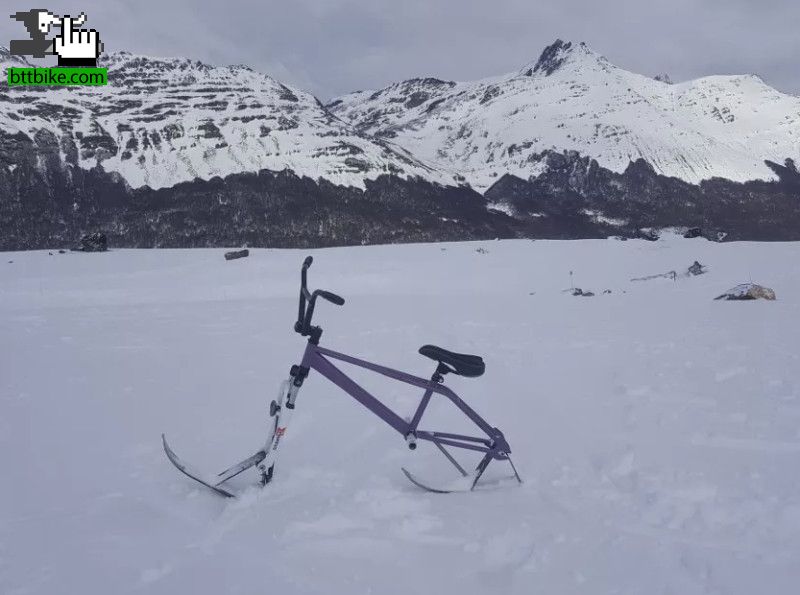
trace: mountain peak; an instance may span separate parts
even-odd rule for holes
[[[100,62],[111,70],[117,70],[124,67],[129,68],[137,68],[167,70],[184,70],[194,68],[200,70],[210,70],[214,67],[200,61],[182,57],[155,57],[146,55],[136,54],[126,50],[119,50],[121,51],[110,52],[100,56]]]
[[[593,57],[600,60],[600,56],[594,52],[583,42],[576,44],[570,41],[564,41],[560,39],[555,39],[557,40],[545,48],[536,62],[526,65],[520,72],[520,76],[533,76],[540,73],[544,76],[549,76],[559,70],[567,63],[585,57]]]

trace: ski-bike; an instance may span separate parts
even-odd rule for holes
[[[502,432],[489,424],[454,392],[443,384],[445,375],[451,373],[466,377],[479,377],[485,372],[485,364],[480,356],[455,353],[429,344],[419,349],[420,354],[437,362],[437,366],[429,380],[325,348],[319,345],[323,330],[312,323],[317,297],[336,305],[344,305],[345,299],[325,290],[308,291],[307,286],[307,271],[314,260],[309,255],[302,264],[298,316],[293,329],[308,340],[301,363],[291,367],[289,377],[281,385],[278,398],[270,403],[269,412],[271,418],[266,442],[255,454],[214,476],[206,476],[181,461],[173,451],[162,434],[163,447],[169,460],[185,475],[228,498],[235,495],[222,485],[248,469],[255,468],[260,474],[260,482],[263,487],[272,481],[278,448],[287,429],[299,392],[311,370],[315,370],[352,397],[400,434],[409,449],[415,450],[419,441],[431,442],[461,474],[460,478],[446,485],[436,486],[420,480],[403,467],[403,472],[414,485],[431,492],[442,493],[474,490],[491,460],[508,461],[514,474],[503,479],[518,483],[522,481],[510,457],[511,449]],[[338,360],[425,390],[411,419],[404,419],[363,388],[333,364],[331,360]],[[434,394],[448,398],[484,435],[474,436],[420,429],[423,415]],[[446,447],[480,453],[481,457],[473,471],[467,471]]]

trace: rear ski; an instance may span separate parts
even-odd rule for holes
[[[461,492],[470,492],[477,489],[505,487],[507,485],[520,485],[522,481],[513,463],[508,455],[501,459],[509,462],[513,471],[513,475],[489,480],[480,481],[486,468],[493,458],[491,454],[487,454],[480,462],[475,470],[471,473],[467,473],[441,446],[437,444],[447,457],[460,472],[461,477],[444,484],[436,485],[434,483],[421,480],[405,468],[400,468],[409,481],[417,487],[429,492],[443,494]]]
[[[446,494],[464,492],[478,491],[508,487],[519,485],[522,482],[514,475],[483,481],[479,483],[475,483],[475,475],[474,473],[464,477],[458,478],[442,485],[433,485],[433,482],[428,482],[418,478],[405,468],[401,468],[404,474],[413,485],[423,490],[433,493]]]

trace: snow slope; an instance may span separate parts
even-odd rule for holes
[[[485,189],[506,172],[525,178],[539,174],[545,166],[539,153],[546,150],[574,150],[596,159],[602,166],[621,173],[630,162],[642,157],[660,173],[694,183],[716,176],[738,181],[774,178],[774,174],[764,163],[765,158],[781,164],[787,158],[800,159],[800,97],[780,93],[755,76],[711,76],[674,85],[618,68],[585,45],[559,41],[546,48],[538,60],[513,73],[481,81],[457,83],[432,79],[411,79],[377,91],[356,92],[336,99],[328,106],[335,114],[368,133],[397,142],[419,158],[464,176],[476,189]]]
[[[12,135],[20,132],[33,139],[43,131],[54,134],[61,147],[61,158],[88,169],[101,163],[106,171],[117,172],[133,187],[168,188],[180,182],[244,172],[291,169],[300,176],[326,179],[340,185],[364,187],[364,181],[385,174],[423,178],[434,182],[451,183],[453,178],[427,167],[391,143],[365,138],[326,111],[313,95],[287,86],[244,66],[216,67],[184,58],[151,58],[118,51],[105,57],[101,65],[109,68],[109,85],[102,87],[15,87],[0,95],[0,131]],[[29,65],[0,48],[0,67]]]
[[[263,491],[247,487],[254,475],[242,479],[243,498],[227,502],[193,484],[168,464],[160,448],[160,432],[165,431],[179,454],[208,471],[219,470],[261,445],[270,401],[304,344],[291,330],[303,251],[252,250],[250,258],[226,263],[220,250],[123,250],[100,254],[5,253],[0,269],[0,449],[0,592],[6,594],[210,593],[387,594],[673,593],[794,595],[800,575],[800,362],[796,347],[800,341],[800,244],[712,243],[671,238],[658,241],[520,241],[348,248],[315,251],[310,286],[334,290],[348,300],[342,308],[320,303],[315,319],[325,328],[322,344],[421,374],[432,372],[432,363],[415,352],[425,342],[484,355],[488,369],[481,379],[448,378],[446,382],[507,435],[526,483],[521,488],[444,496],[419,492],[398,471],[404,463],[428,478],[445,476],[429,448],[408,452],[402,439],[313,373],[302,390],[272,486]],[[776,289],[777,302],[715,302],[712,298],[749,277]],[[360,374],[356,377],[403,413],[411,413],[420,395]],[[629,279],[687,267],[696,259],[710,268],[705,276],[633,283]],[[430,420],[442,429],[462,429],[452,411],[437,401]],[[570,269],[576,285],[599,294],[590,299],[569,296]]]

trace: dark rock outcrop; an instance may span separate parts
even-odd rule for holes
[[[565,239],[614,237],[658,239],[658,229],[702,226],[705,237],[718,237],[712,230],[725,229],[730,240],[800,240],[800,175],[791,159],[782,166],[771,164],[779,181],[738,183],[714,178],[697,186],[659,175],[644,161],[633,162],[623,173],[615,173],[576,153],[545,152],[537,157],[546,162],[545,173],[528,181],[506,174],[482,196],[466,186],[443,186],[418,179],[404,179],[388,173],[365,183],[365,190],[297,176],[291,171],[263,171],[188,182],[156,190],[146,187],[131,189],[119,175],[104,171],[101,158],[90,170],[78,168],[53,135],[45,132],[31,137],[0,132],[0,250],[34,249],[69,244],[85,233],[102,228],[111,244],[121,247],[215,247],[237,245],[261,247],[307,247],[364,244],[469,240],[520,237]],[[115,150],[99,132],[96,144]],[[355,152],[343,144],[341,150]]]
[[[570,290],[571,296],[582,297],[593,297],[595,296],[594,292],[590,291],[585,291],[580,288],[574,288]]]
[[[714,299],[717,300],[740,301],[762,299],[773,301],[777,298],[773,289],[753,283],[745,283],[737,286],[731,289]]]
[[[243,250],[230,251],[225,253],[224,256],[225,260],[233,260],[248,257],[249,255],[249,249],[241,249]]]
[[[767,162],[780,179],[773,181],[754,181],[742,183],[716,178],[693,185],[678,179],[660,175],[644,160],[633,161],[623,173],[617,173],[601,167],[596,161],[573,152],[558,153],[546,152],[537,157],[546,163],[546,172],[527,181],[510,175],[504,176],[483,194],[491,204],[504,204],[526,221],[532,237],[559,237],[559,230],[565,230],[574,237],[598,237],[591,234],[637,237],[641,230],[700,227],[705,237],[713,239],[771,241],[769,240],[800,240],[800,175],[791,159],[783,166]]]
[[[85,252],[104,252],[108,250],[108,244],[106,234],[99,232],[94,232],[92,233],[86,234],[81,237],[79,246],[74,250]]]
[[[706,267],[697,261],[693,261],[695,262],[687,269],[687,274],[691,276],[696,276],[707,273]]]
[[[366,183],[366,190],[298,177],[292,171],[247,173],[182,183],[172,187],[155,190],[146,187],[131,189],[118,175],[104,171],[101,164],[87,171],[59,160],[57,147],[49,137],[30,139],[22,135],[0,135],[0,250],[33,249],[73,243],[74,238],[96,229],[103,229],[111,244],[121,247],[218,247],[244,244],[253,247],[304,247],[516,237],[518,224],[508,215],[488,211],[484,197],[468,188],[446,187],[424,181],[385,175]]]
[[[702,236],[702,229],[698,227],[694,227],[687,230],[683,235],[684,238],[689,239],[697,238]]]
[[[544,73],[546,77],[556,72],[567,59],[567,56],[572,47],[572,42],[565,42],[558,38],[554,43],[545,48],[534,66],[526,70],[523,74],[526,76],[531,76],[537,73]]]

